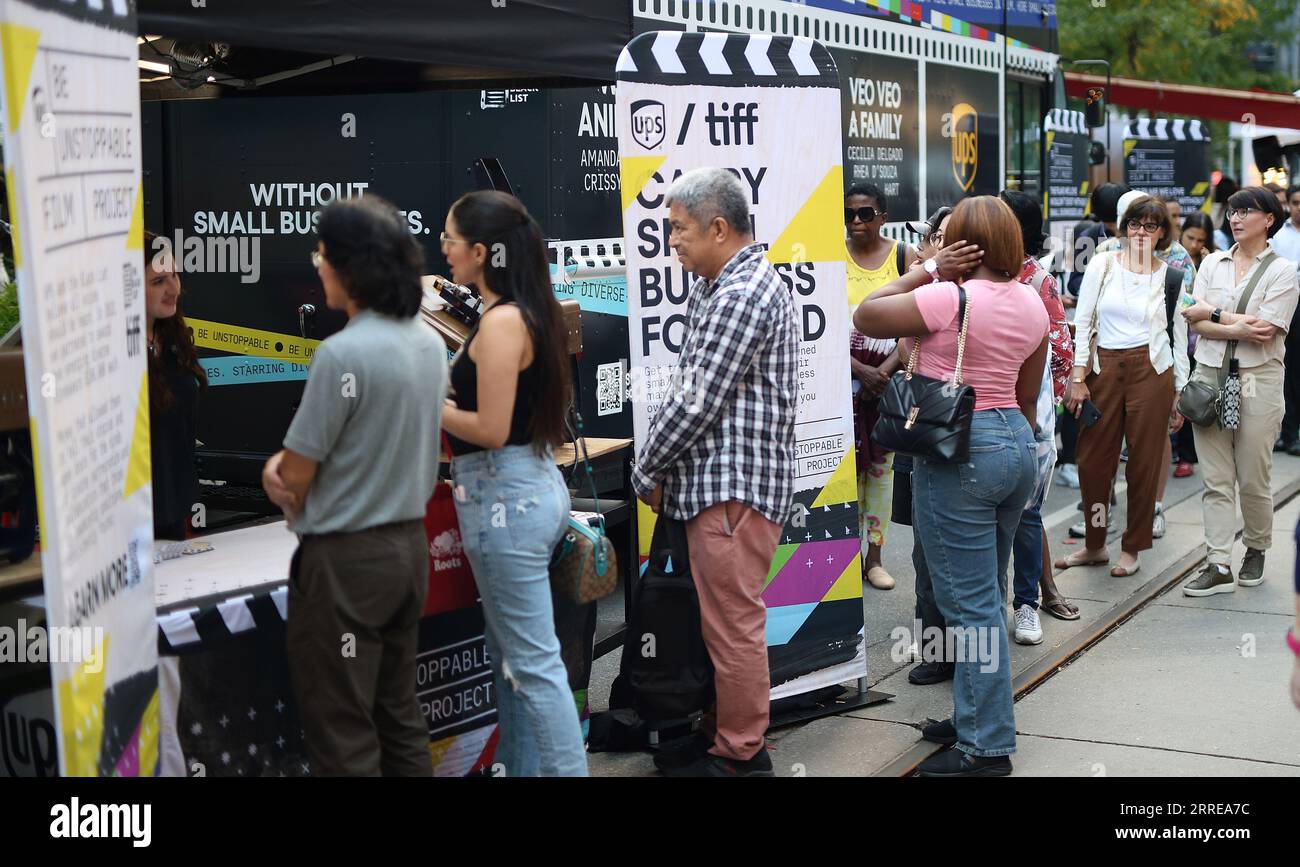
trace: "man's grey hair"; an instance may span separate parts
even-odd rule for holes
[[[752,231],[748,198],[744,187],[739,178],[725,169],[713,167],[703,167],[686,172],[672,184],[666,196],[666,202],[670,207],[675,203],[680,203],[690,216],[702,227],[707,226],[714,218],[721,217],[741,236],[749,237]]]

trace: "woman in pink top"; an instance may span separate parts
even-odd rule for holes
[[[951,380],[957,361],[959,286],[965,293],[970,314],[961,377],[977,394],[967,462],[947,463],[916,457],[912,476],[916,532],[922,535],[935,596],[955,652],[954,717],[923,729],[925,739],[958,747],[928,759],[918,770],[924,776],[1001,776],[1011,773],[1010,754],[1015,751],[1015,730],[1006,620],[1006,575],[1014,534],[1036,479],[1035,408],[1048,350],[1048,317],[1037,293],[1017,280],[1024,257],[1021,227],[1010,208],[996,197],[982,196],[961,200],[952,213],[945,236],[953,239],[924,270],[912,270],[865,299],[854,313],[854,326],[869,337],[920,338],[919,373]],[[930,283],[933,272],[946,282]]]

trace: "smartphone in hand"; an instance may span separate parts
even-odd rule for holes
[[[1097,408],[1090,399],[1085,399],[1082,404],[1079,419],[1080,423],[1088,427],[1092,426],[1102,417],[1102,413]]]

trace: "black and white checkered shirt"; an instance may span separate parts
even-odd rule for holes
[[[798,396],[798,331],[796,309],[789,290],[766,259],[763,245],[753,244],[736,253],[712,283],[700,278],[692,288],[687,307],[687,323],[679,362],[664,401],[654,419],[632,475],[637,494],[647,497],[661,481],[665,489],[663,513],[687,521],[714,504],[734,500],[748,505],[773,522],[784,525],[792,509],[795,466],[794,433]]]

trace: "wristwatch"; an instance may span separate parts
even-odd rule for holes
[[[1211,321],[1216,324],[1220,323],[1222,311],[1222,307],[1215,309],[1211,315]]]
[[[937,261],[932,258],[926,260],[923,265],[923,269],[932,277],[938,276],[938,268]]]

